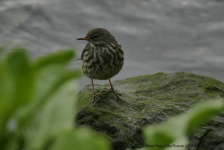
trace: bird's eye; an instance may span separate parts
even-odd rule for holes
[[[95,37],[94,38],[96,39],[100,36],[97,34],[93,36]]]

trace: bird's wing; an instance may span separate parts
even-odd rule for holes
[[[83,60],[83,57],[86,51],[87,53],[90,49],[90,45],[88,44],[87,44],[84,49],[81,55],[81,58],[76,59],[75,61],[82,60]]]
[[[81,58],[77,60],[83,60],[83,59],[85,52],[86,52],[90,51],[91,47],[90,48],[90,44],[87,44],[84,49],[81,55]]]

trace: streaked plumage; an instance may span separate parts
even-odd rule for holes
[[[85,75],[91,79],[108,80],[117,74],[118,74],[121,69],[122,69],[124,60],[124,56],[123,51],[121,46],[116,40],[113,35],[109,34],[111,33],[105,29],[99,28],[95,28],[88,32],[85,38],[80,38],[77,40],[87,40],[88,42],[82,53],[81,58],[77,59],[78,60],[82,60],[83,62],[82,69]],[[113,90],[113,87],[111,83],[111,91],[118,97],[119,93]],[[95,93],[94,89],[94,85],[93,87],[94,97],[94,102],[96,97],[99,99]]]

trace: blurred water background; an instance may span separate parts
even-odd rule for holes
[[[0,0],[0,45],[6,45],[9,49],[15,46],[23,46],[30,50],[30,53],[34,58],[51,52],[69,47],[75,47],[79,58],[87,42],[85,41],[76,41],[77,38],[84,37],[89,30],[98,27],[105,28],[111,32],[122,46],[124,50],[125,58],[124,66],[120,73],[110,80],[112,81],[140,75],[153,74],[159,72],[171,73],[180,71],[191,72],[202,75],[209,76],[224,82],[224,0],[122,0],[106,1],[106,0],[5,0]],[[83,76],[80,82],[79,91],[86,85],[92,83],[89,78]],[[75,61],[69,65],[80,69],[82,65],[82,61]],[[105,84],[109,81],[100,81],[95,80],[94,83],[101,84]]]

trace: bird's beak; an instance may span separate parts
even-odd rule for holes
[[[89,40],[89,38],[85,37],[83,38],[79,38],[76,40]]]

